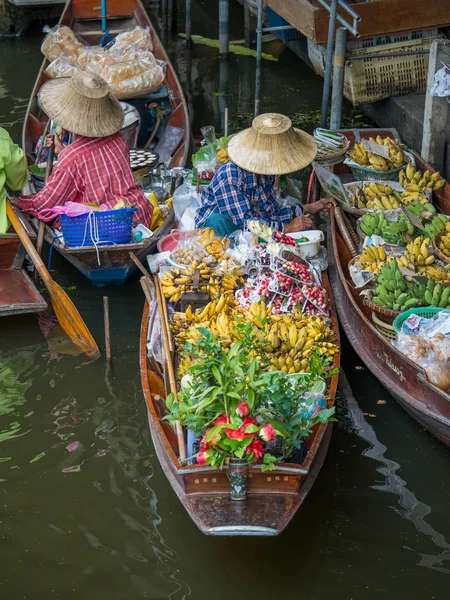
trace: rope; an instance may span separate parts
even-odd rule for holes
[[[89,226],[89,233],[91,241],[92,241],[96,251],[98,265],[101,266],[101,262],[98,247],[99,244],[116,245],[115,242],[107,240],[101,241],[100,238],[98,228],[98,221],[95,217],[95,211],[89,211],[85,224],[84,236],[83,239],[82,246],[86,245],[85,244],[86,239],[88,224]]]

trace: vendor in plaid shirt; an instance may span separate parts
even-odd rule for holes
[[[123,123],[123,111],[121,105],[110,93],[108,84],[99,76],[80,72],[69,78],[62,78],[49,81],[44,84],[39,93],[40,103],[48,116],[64,129],[76,134],[75,141],[65,149],[57,136],[55,138],[55,153],[59,156],[53,173],[40,192],[31,196],[21,196],[17,202],[17,206],[29,214],[38,217],[41,210],[62,206],[70,201],[100,206],[104,204],[112,209],[121,198],[126,204],[136,207],[135,222],[150,226],[152,218],[153,206],[146,198],[141,188],[136,185],[130,166],[128,147],[120,131]],[[47,146],[53,145],[53,140],[49,139]]]
[[[212,227],[218,234],[223,236],[245,226],[246,221],[254,219],[264,221],[276,230],[291,233],[313,228],[313,222],[310,216],[322,211],[326,213],[336,203],[331,199],[323,199],[315,203],[308,204],[306,213],[301,205],[291,206],[280,206],[274,188],[275,176],[300,170],[309,164],[315,158],[316,146],[312,137],[301,131],[293,128],[290,119],[282,115],[274,114],[264,114],[254,119],[252,127],[236,135],[229,143],[228,152],[231,160],[220,168],[208,186],[201,192],[202,206],[198,210],[196,216],[196,227]]]

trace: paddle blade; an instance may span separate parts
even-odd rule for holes
[[[75,306],[66,293],[57,283],[52,280],[47,285],[48,290],[54,311],[59,323],[67,335],[80,350],[92,358],[98,358],[100,353],[97,345]]]

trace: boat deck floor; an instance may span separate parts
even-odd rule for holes
[[[134,17],[129,18],[113,19],[107,19],[106,29],[111,36],[115,36],[124,31],[134,29],[138,24]],[[75,33],[94,35],[98,35],[102,36],[104,33],[101,26],[101,20],[86,21],[75,21],[73,28]]]
[[[0,269],[0,315],[7,315],[25,312],[38,312],[43,310],[48,306],[26,274],[22,270],[16,269]]]

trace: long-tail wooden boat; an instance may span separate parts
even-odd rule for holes
[[[359,291],[355,288],[349,273],[348,263],[352,256],[336,224],[335,219],[331,217],[329,230],[328,245],[330,278],[340,323],[355,351],[368,368],[380,381],[404,409],[425,428],[450,447],[450,396],[428,381],[425,371],[406,356],[398,351],[377,329],[373,323],[371,310],[365,305]],[[435,194],[437,206],[446,214],[450,214],[450,186],[448,183]],[[434,172],[433,168],[414,152],[416,166],[423,171],[429,170]],[[373,135],[373,131],[357,130],[358,136],[368,137]],[[344,132],[354,143],[356,132]],[[381,136],[392,135],[388,130],[376,130]],[[345,166],[341,166],[335,171],[345,175]]]
[[[128,0],[124,2],[113,2],[109,12],[119,15],[128,15],[123,18],[107,19],[107,29],[112,37],[139,26],[150,29],[153,43],[153,53],[156,59],[163,61],[167,67],[162,91],[155,94],[155,101],[159,102],[163,98],[170,109],[165,124],[159,128],[161,135],[156,134],[155,141],[161,143],[178,129],[180,139],[170,153],[170,159],[166,162],[167,168],[184,167],[188,157],[190,142],[190,127],[187,106],[180,82],[150,19],[140,0]],[[137,268],[129,256],[130,249],[142,260],[155,246],[159,237],[166,234],[173,225],[173,213],[171,212],[162,228],[156,232],[155,236],[140,243],[117,247],[112,246],[102,247],[100,252],[101,264],[98,264],[96,248],[90,247],[68,248],[56,238],[51,227],[46,226],[45,239],[50,244],[72,264],[95,284],[123,283]],[[103,35],[99,13],[100,3],[92,0],[68,0],[60,20],[59,24],[69,26],[86,45],[97,45]],[[49,78],[44,72],[49,63],[44,59],[30,99],[23,130],[23,145],[30,164],[34,164],[33,152],[38,139],[44,132],[48,116],[39,108],[37,95],[41,87]],[[146,96],[146,103],[152,102],[151,96]]]
[[[174,490],[190,516],[204,534],[218,536],[272,536],[280,534],[292,519],[316,480],[327,453],[332,431],[332,422],[316,426],[307,441],[307,455],[303,464],[278,463],[275,471],[263,473],[257,465],[250,469],[248,499],[244,502],[237,502],[230,499],[228,478],[226,472],[207,466],[194,465],[182,466],[179,460],[176,434],[167,421],[162,421],[165,414],[164,391],[164,382],[159,378],[147,353],[148,330],[153,320],[149,315],[149,306],[146,302],[143,314],[140,338],[140,363],[142,387],[147,405],[150,430],[155,449],[162,468]],[[333,375],[328,392],[332,405],[334,403],[338,382],[338,375]],[[339,344],[339,333],[336,313],[332,305],[332,326]],[[331,299],[331,288],[326,274],[324,274],[324,284]],[[339,355],[335,355],[334,366],[339,367]]]
[[[47,308],[47,304],[28,276],[23,266],[25,255],[25,251],[16,233],[12,229],[8,232],[0,235],[0,316],[6,316],[27,313],[41,312]],[[29,224],[25,219],[21,219],[28,233],[31,238],[36,237],[35,233]],[[15,209],[18,214],[21,214],[19,210]]]

